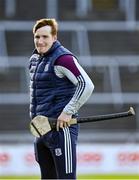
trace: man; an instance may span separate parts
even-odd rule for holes
[[[35,140],[35,155],[36,159],[39,164],[41,172],[41,179],[76,179],[76,145],[78,133],[78,125],[71,125],[69,128],[69,123],[72,117],[77,117],[77,113],[79,109],[87,100],[90,96],[94,88],[94,86],[92,82],[86,73],[77,61],[77,59],[70,51],[63,47],[57,39],[58,24],[55,19],[41,19],[36,22],[33,28],[34,39],[35,49],[30,59],[30,63],[29,67],[30,71],[30,111],[31,119],[38,115],[41,115],[49,117],[57,118],[57,125],[56,130],[52,130],[43,136]]]

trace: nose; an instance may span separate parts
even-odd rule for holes
[[[40,37],[38,41],[39,44],[42,44],[43,42],[43,38]]]

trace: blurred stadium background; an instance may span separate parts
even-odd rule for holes
[[[139,82],[139,1],[135,0],[40,0],[30,0],[26,1],[20,0],[0,0],[0,175],[18,175],[39,174],[33,159],[32,144],[34,140],[29,131],[29,91],[28,60],[34,48],[33,43],[32,27],[37,19],[46,17],[48,18],[52,17],[57,19],[59,23],[59,32],[58,37],[61,42],[78,56],[80,62],[89,74],[95,85],[95,90],[92,96],[80,111],[80,116],[84,116],[111,113],[128,110],[129,106],[133,106],[136,112],[136,117],[124,118],[110,121],[85,124],[81,125],[79,137],[78,156],[78,174],[113,174],[132,174],[137,175],[139,172]],[[26,161],[25,165],[23,161]]]

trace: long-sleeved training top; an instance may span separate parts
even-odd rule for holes
[[[77,61],[78,60],[74,57],[70,55],[64,55],[57,59],[54,66],[54,70],[56,74],[59,78],[63,78],[65,76],[76,86],[76,90],[72,98],[68,104],[65,107],[63,111],[68,114],[76,114],[79,109],[88,99],[91,95],[94,89],[94,85],[90,78]]]

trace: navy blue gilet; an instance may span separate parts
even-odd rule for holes
[[[38,115],[44,115],[44,116],[57,118],[60,114],[65,106],[66,106],[73,96],[74,93],[76,88],[74,84],[69,81],[66,77],[61,78],[57,77],[54,71],[54,64],[57,59],[61,56],[66,55],[70,55],[74,56],[71,52],[62,46],[59,41],[56,41],[47,53],[46,53],[42,56],[39,55],[36,50],[34,52],[30,59],[30,89],[30,114],[31,118],[33,118]]]

